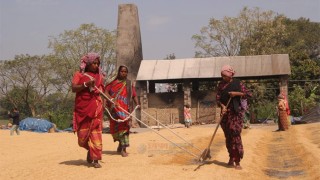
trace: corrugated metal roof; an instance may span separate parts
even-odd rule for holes
[[[136,80],[140,81],[147,80],[155,80],[178,79],[185,79],[208,78],[220,78],[221,76],[220,72],[222,66],[226,64],[230,64],[234,68],[236,72],[235,77],[249,77],[266,76],[289,75],[291,74],[291,71],[288,54],[274,54],[270,55],[246,56],[215,57],[205,58],[173,59],[175,60],[142,60],[141,63]]]

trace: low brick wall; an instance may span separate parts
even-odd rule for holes
[[[177,123],[184,123],[183,106],[184,108],[184,96],[183,92],[172,92],[170,93],[151,93],[147,94],[148,104],[148,108],[142,110],[145,112],[141,112],[141,120],[145,123],[150,126],[154,126],[158,125],[154,118],[166,125]],[[206,123],[206,124],[215,122],[219,114],[216,107],[215,93],[211,91],[201,91],[199,92],[191,92],[191,112],[193,123],[199,124],[202,123]]]

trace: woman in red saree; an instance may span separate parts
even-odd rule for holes
[[[229,159],[228,166],[234,167],[237,169],[242,169],[240,165],[240,161],[243,157],[244,152],[241,137],[241,133],[243,125],[243,110],[240,104],[240,98],[246,98],[252,95],[246,88],[243,83],[238,80],[233,78],[235,72],[230,65],[223,66],[221,71],[221,75],[223,79],[218,85],[218,89],[216,97],[217,102],[221,107],[221,113],[222,119],[220,123],[224,133],[226,140],[226,145],[229,155]],[[230,98],[232,99],[227,107],[226,105]]]
[[[107,96],[111,98],[114,103],[108,103],[108,108],[112,117],[111,116],[110,123],[110,132],[113,136],[114,142],[118,141],[119,143],[117,150],[118,153],[121,153],[122,157],[128,156],[126,149],[129,145],[129,141],[130,123],[131,119],[128,119],[128,112],[132,111],[132,99],[134,100],[135,104],[139,106],[138,100],[135,89],[130,80],[127,79],[128,69],[126,66],[122,65],[119,67],[116,79],[114,80],[106,86],[106,90],[105,92]],[[120,122],[114,120],[124,120],[126,121]]]
[[[101,166],[97,160],[101,160],[102,152],[102,133],[103,111],[103,103],[99,93],[95,88],[96,87],[100,89],[100,90],[104,89],[103,84],[103,77],[101,71],[99,67],[100,63],[100,56],[96,53],[89,53],[82,57],[81,60],[80,72],[76,72],[73,79],[72,84],[72,91],[76,93],[75,102],[73,122],[73,128],[74,132],[77,132],[79,146],[84,148],[88,150],[87,155],[87,162],[91,164],[93,161],[93,166],[96,168],[101,168]]]

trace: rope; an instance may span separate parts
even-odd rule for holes
[[[184,148],[178,145],[172,141],[168,139],[159,133],[155,130],[153,129],[149,126],[136,117],[134,116],[133,116],[135,119],[147,127],[160,136],[166,140],[172,143],[172,144],[186,152],[192,156],[196,157],[197,159],[198,157],[198,156]]]
[[[161,125],[167,129],[181,139],[194,148],[201,152],[203,151],[201,150],[197,147],[195,146],[191,143],[190,143],[186,140],[177,134],[173,131],[172,131],[170,127],[166,126],[155,118],[143,110],[140,111],[144,113],[153,119]]]
[[[146,127],[150,129],[157,134],[166,140],[172,143],[172,144],[186,152],[192,156],[193,156],[197,158],[198,158],[198,156],[184,148],[178,145],[172,141],[168,139],[146,124],[136,117],[135,116],[131,116],[134,118],[139,122],[146,126]],[[115,104],[111,99],[104,94],[100,89],[95,86],[95,88],[99,91],[101,95],[112,103]],[[126,113],[129,114],[129,112],[128,112],[120,106],[119,107],[120,109]],[[140,106],[136,106],[135,110],[138,107]]]
[[[124,122],[128,120],[129,120],[130,117],[133,117],[133,115],[132,115],[136,110],[138,107],[137,105],[132,112],[132,113],[128,115],[125,119],[121,120],[123,119],[116,119],[113,117],[108,109],[109,108],[104,107],[104,108],[108,113],[112,120],[118,122]],[[126,111],[125,113],[127,113]]]

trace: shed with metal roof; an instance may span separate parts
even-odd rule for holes
[[[169,80],[194,79],[221,78],[220,70],[223,65],[228,64],[234,68],[236,72],[235,77],[257,78],[261,78],[265,77],[274,76],[290,75],[291,71],[288,54],[275,54],[271,55],[245,56],[216,57],[202,58],[175,59],[173,60],[142,60],[138,73],[136,81],[146,81]]]
[[[221,79],[221,67],[226,64],[231,65],[236,72],[234,76],[243,79],[279,79],[279,88],[286,96],[288,91],[287,84],[288,77],[291,73],[290,63],[288,54],[272,54],[270,55],[244,56],[216,57],[200,58],[193,58],[166,60],[142,60],[137,75],[138,89],[141,89],[140,99],[143,111],[151,112],[156,111],[155,117],[163,116],[163,119],[169,119],[172,123],[177,115],[180,123],[183,121],[182,105],[190,104],[194,108],[197,122],[202,122],[200,115],[207,113],[211,122],[214,118],[212,114],[213,112],[217,118],[219,114],[216,109],[214,96],[215,92],[210,91],[206,92],[198,92],[199,82],[218,81]],[[155,85],[159,83],[175,83],[180,85],[177,92],[156,93]],[[148,118],[142,115],[142,120],[146,122]],[[207,109],[208,102],[211,109]],[[206,94],[204,99],[202,94]],[[208,112],[204,112],[206,108]]]

